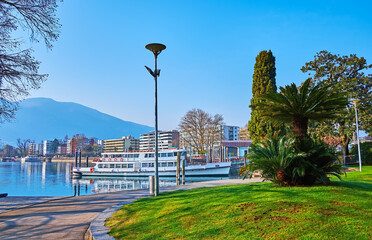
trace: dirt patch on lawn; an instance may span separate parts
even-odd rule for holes
[[[336,201],[333,201],[329,202],[333,205],[338,206],[355,206],[355,204],[353,203],[349,203]]]
[[[241,210],[242,211],[246,211],[244,210],[250,209],[256,206],[258,204],[250,202],[245,202],[247,203],[244,203],[237,205],[237,208]]]

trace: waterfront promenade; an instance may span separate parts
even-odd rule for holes
[[[17,203],[11,200],[12,197],[0,199],[0,235],[0,239],[72,239],[76,240],[85,238],[90,222],[101,212],[109,207],[122,202],[131,202],[137,199],[150,196],[148,190],[135,190],[128,191],[80,196],[75,197],[47,198],[24,197],[25,202],[21,202],[23,197],[13,197],[14,201],[17,198]],[[259,178],[242,180],[240,179],[231,179],[203,182],[197,182],[184,185],[161,188],[161,192],[204,187],[209,187],[225,185],[242,184],[263,181]]]

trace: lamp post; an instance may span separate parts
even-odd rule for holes
[[[155,60],[155,68],[153,72],[149,67],[145,66],[145,67],[148,71],[154,78],[155,82],[155,190],[154,195],[158,197],[159,191],[159,184],[158,163],[158,116],[157,95],[157,78],[160,74],[160,69],[157,69],[157,57],[161,52],[162,50],[166,49],[166,46],[162,44],[158,43],[152,43],[147,45],[144,47],[152,52],[153,52]]]
[[[361,154],[360,147],[359,135],[358,122],[357,105],[357,103],[360,101],[357,99],[353,99],[351,100],[354,104],[356,120],[356,130],[357,138],[358,150],[359,166],[361,172],[362,170]]]

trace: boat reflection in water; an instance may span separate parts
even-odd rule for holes
[[[142,178],[138,177],[114,178],[83,178],[78,179],[72,179],[75,188],[74,195],[80,195],[81,189],[87,191],[89,185],[91,193],[84,193],[89,194],[105,193],[121,191],[130,190],[149,189],[149,181],[147,176]],[[229,177],[188,177],[185,182],[193,182],[208,181],[215,180],[226,179]],[[175,178],[160,178],[159,181],[160,188],[163,187],[174,186],[176,185]]]

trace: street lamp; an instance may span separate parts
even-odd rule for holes
[[[358,150],[359,166],[361,172],[362,170],[361,154],[360,147],[359,135],[358,122],[357,107],[357,103],[360,101],[357,99],[353,99],[351,100],[354,104],[356,120],[356,132],[357,136]]]
[[[158,196],[159,192],[159,184],[158,163],[158,117],[157,96],[157,78],[160,74],[160,69],[157,69],[157,57],[161,52],[162,50],[166,49],[166,46],[162,44],[158,43],[152,43],[147,45],[144,47],[152,52],[153,52],[155,59],[155,68],[153,72],[149,67],[145,66],[149,73],[154,77],[155,81],[155,196]]]

